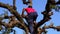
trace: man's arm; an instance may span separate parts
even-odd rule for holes
[[[22,13],[22,17],[24,17],[24,14],[25,8],[23,8]]]

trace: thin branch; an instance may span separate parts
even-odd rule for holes
[[[17,5],[16,4],[16,0],[13,0],[13,6]]]
[[[47,29],[51,28],[55,30],[56,29],[58,31],[60,31],[60,26],[53,26],[53,24],[48,25],[50,26],[46,26],[46,25],[42,28]]]
[[[42,28],[38,28],[38,30],[39,34],[44,33],[46,34],[48,32],[44,29],[48,29],[51,28],[55,30],[60,31],[60,26],[53,26],[53,23],[49,24],[51,25],[46,26],[46,23]]]
[[[21,29],[25,30],[23,26],[21,26],[21,24],[13,22],[10,23],[0,22],[0,24],[8,28],[14,28],[16,26]]]
[[[16,0],[13,0],[13,9],[16,10]]]
[[[2,7],[8,9],[11,13],[15,15],[18,20],[22,23],[24,22],[22,18],[18,12],[13,9],[13,8],[6,4],[0,3],[0,7]]]

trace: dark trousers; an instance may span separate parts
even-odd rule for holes
[[[33,29],[34,31],[33,26],[34,20],[35,22],[38,15],[37,12],[33,12],[29,14],[28,13],[28,17],[26,19],[28,23],[31,33],[32,34],[33,34]]]

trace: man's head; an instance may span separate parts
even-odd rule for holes
[[[32,6],[28,6],[28,8],[32,8]]]

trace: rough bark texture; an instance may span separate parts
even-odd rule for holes
[[[16,26],[17,27],[24,30],[26,33],[27,34],[30,32],[28,25],[25,23],[22,17],[17,11],[16,8],[17,10],[15,3],[16,5],[16,0],[13,0],[13,6],[8,5],[10,4],[5,4],[0,2],[0,7],[7,9],[8,9],[11,14],[13,14],[13,16],[5,16],[1,19],[0,17],[0,25],[3,26],[2,25],[7,28],[7,31],[10,27],[11,29],[14,28]],[[46,22],[50,20],[52,18],[49,16],[53,15],[53,12],[51,12],[51,8],[52,9],[50,5],[56,5],[55,0],[51,1],[53,0],[47,0],[47,5],[46,3],[45,11],[41,12],[42,15],[43,13],[43,18],[40,22],[36,23],[34,23],[34,34],[42,34],[44,32],[46,34],[46,30],[44,29],[50,29],[48,28],[57,29],[55,30],[60,31],[60,26],[55,26],[57,27],[53,26],[53,24],[48,25],[50,26],[46,26],[46,25],[41,28],[39,27],[42,25]],[[1,21],[4,19],[8,19],[11,18],[10,22],[8,24],[4,22]],[[32,6],[32,0],[27,0],[29,1],[31,1],[26,4],[30,3],[28,4]],[[0,26],[0,31],[2,28],[2,26],[1,28]],[[17,17],[17,21],[16,19]]]

